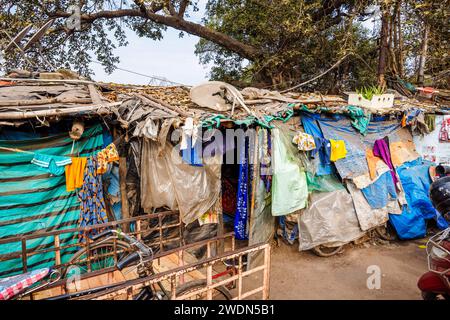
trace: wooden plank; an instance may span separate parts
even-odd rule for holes
[[[27,254],[26,239],[22,239],[21,246],[22,244],[22,258],[23,272],[26,273],[28,269],[27,264]]]
[[[269,299],[269,291],[270,271],[270,260],[271,248],[269,244],[264,250],[264,262],[265,270],[264,268],[263,288],[264,286],[263,295],[263,300],[265,300]]]
[[[97,104],[102,104],[104,101],[102,97],[93,84],[88,84],[89,94],[91,98],[92,102],[92,103]]]

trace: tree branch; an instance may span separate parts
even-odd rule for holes
[[[179,11],[178,12],[178,16],[181,18],[183,18],[186,10],[189,4],[190,4],[190,0],[183,0],[180,5]]]
[[[229,50],[238,54],[246,59],[253,60],[261,56],[260,51],[253,47],[237,40],[227,35],[199,24],[184,20],[177,15],[173,16],[157,14],[154,7],[145,7],[145,13],[141,5],[139,9],[120,9],[109,11],[101,11],[90,14],[82,14],[80,18],[82,22],[86,22],[91,23],[99,19],[110,19],[126,17],[139,17],[150,20],[156,23],[171,27],[178,30],[192,34],[213,42]],[[50,17],[55,18],[67,18],[71,16],[71,14],[63,11],[58,11],[49,14]]]

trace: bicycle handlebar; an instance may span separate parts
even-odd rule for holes
[[[117,263],[117,269],[120,270],[121,270],[137,260],[141,259],[138,252],[134,252],[132,253],[121,260]]]
[[[95,241],[101,238],[111,234],[113,233],[113,230],[107,230],[105,231],[104,231],[96,235],[94,235],[90,238],[94,241]]]

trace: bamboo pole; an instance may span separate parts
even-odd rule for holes
[[[16,78],[0,77],[1,82],[2,81],[21,82],[38,82],[53,83],[51,82],[58,83],[79,84],[98,84],[95,82],[86,80],[70,79],[44,79],[24,78]]]
[[[92,104],[94,101],[90,98],[62,98],[64,99],[58,98],[48,98],[46,99],[23,100],[14,100],[0,101],[0,107],[15,106],[39,106],[48,104],[61,103],[65,103],[70,104],[68,103],[87,104]]]
[[[11,120],[26,119],[38,117],[42,117],[61,116],[65,115],[76,114],[86,112],[92,112],[100,115],[111,114],[110,107],[119,106],[122,102],[116,102],[114,103],[109,103],[101,105],[94,105],[78,107],[72,107],[74,108],[67,107],[55,108],[47,110],[29,111],[20,111],[4,112],[0,112],[0,120]]]

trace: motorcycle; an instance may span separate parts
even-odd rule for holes
[[[424,300],[450,300],[450,227],[430,238],[426,246],[428,265],[428,272],[421,276],[418,282],[418,286],[421,291]],[[450,213],[450,176],[446,176],[450,173],[450,167],[446,166],[437,166],[436,173],[441,177],[433,182],[430,188],[430,197],[434,207],[445,217],[447,218]]]
[[[427,244],[426,249],[428,261],[428,272],[422,275],[418,282],[418,286],[421,291],[423,300],[450,300],[450,228],[447,229],[430,238]]]

